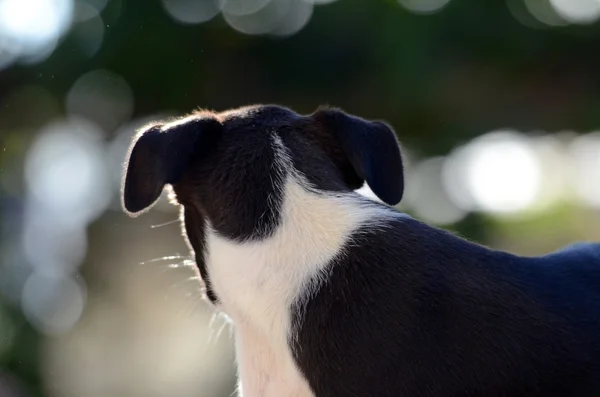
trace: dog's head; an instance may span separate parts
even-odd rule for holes
[[[241,203],[253,203],[245,217],[260,223],[259,217],[272,217],[278,198],[277,186],[289,171],[302,175],[316,190],[337,192],[357,190],[366,181],[373,192],[386,204],[395,205],[401,200],[403,192],[403,170],[399,144],[390,126],[378,121],[368,121],[345,113],[338,109],[323,108],[305,117],[283,107],[272,105],[258,105],[218,113],[201,111],[169,123],[154,123],[143,128],[134,139],[126,162],[122,197],[124,210],[133,217],[153,207],[166,184],[171,184],[180,204],[193,206],[209,218],[218,218]],[[209,219],[216,228],[237,220],[229,219]],[[251,233],[263,229],[256,225],[245,224],[237,227]],[[278,161],[280,154],[288,160],[284,171]]]
[[[183,205],[186,233],[195,253],[202,249],[204,224],[208,221],[213,229],[225,237],[239,241],[266,237],[277,227],[279,210],[283,200],[282,185],[289,174],[299,175],[313,190],[327,192],[350,192],[361,187],[366,181],[373,192],[385,203],[395,205],[400,201],[403,193],[403,170],[399,145],[393,130],[382,122],[366,120],[349,115],[338,109],[320,109],[310,115],[304,116],[282,107],[271,105],[263,105],[242,108],[221,113],[199,111],[176,121],[165,123],[155,123],[142,129],[134,138],[126,165],[122,197],[124,208],[132,217],[150,208],[158,199],[165,185],[170,184],[179,204]]]

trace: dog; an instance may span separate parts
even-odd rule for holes
[[[490,249],[419,221],[396,210],[404,191],[402,154],[396,134],[388,124],[351,115],[338,108],[322,107],[307,116],[278,105],[256,105],[222,112],[198,111],[171,122],[156,122],[141,129],[134,138],[125,165],[122,195],[123,209],[132,217],[149,210],[167,185],[181,208],[182,228],[205,288],[206,299],[233,322],[239,394],[244,397],[396,397],[400,396],[571,397],[600,396],[600,244],[580,243],[540,257],[525,257]],[[369,199],[355,192],[366,183],[381,202]]]

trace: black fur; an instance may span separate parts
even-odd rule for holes
[[[146,130],[136,138],[128,156],[123,193],[123,206],[130,214],[136,214],[152,206],[159,197],[165,185],[176,183],[181,177],[193,156],[197,157],[213,135],[219,133],[220,125],[213,119],[197,119],[184,124],[172,130],[162,132],[160,124],[154,125]]]
[[[471,243],[407,217],[398,216],[380,229],[361,230],[331,264],[331,273],[326,282],[307,302],[299,302],[294,309],[297,338],[291,340],[298,364],[318,397],[398,396],[565,397],[571,396],[590,397],[600,395],[600,245],[593,244],[538,258],[524,258],[496,251]]]
[[[390,127],[383,123],[377,121],[373,122],[364,120],[337,110],[331,110],[318,114],[337,140],[359,177],[367,182],[372,191],[384,202],[391,205],[397,205],[401,200],[404,188],[403,173],[403,165],[397,139]]]
[[[195,253],[194,257],[198,272],[205,285],[205,291],[206,297],[212,304],[218,304],[218,298],[211,285],[210,279],[204,255],[206,246],[205,234],[206,232],[206,218],[193,206],[182,207],[183,211],[183,217],[184,235],[188,244],[193,252]]]
[[[311,296],[302,296],[291,308],[294,328],[289,342],[298,365],[317,397],[343,396],[354,397],[372,396],[583,397],[600,396],[600,244],[582,244],[542,257],[526,258],[488,249],[402,215],[387,206],[364,201],[367,206],[377,205],[390,214],[390,218],[358,231],[329,265],[325,281]],[[281,223],[283,173],[277,171],[274,143],[278,138],[287,150],[292,167],[305,176],[312,186],[324,192],[350,192],[366,182],[385,203],[396,204],[403,193],[402,162],[396,137],[387,125],[350,116],[337,109],[322,109],[306,117],[274,105],[249,107],[223,113],[197,112],[189,121],[162,133],[160,124],[150,128],[133,144],[123,192],[124,207],[131,212],[143,211],[156,200],[164,184],[171,184],[184,213],[184,227],[209,299],[219,305],[219,298],[213,290],[204,257],[206,229],[210,226],[222,236],[241,243],[269,238]]]
[[[194,206],[200,214],[208,219],[212,227],[225,237],[240,242],[263,239],[272,235],[279,223],[279,213],[282,201],[281,182],[282,175],[276,174],[275,153],[272,146],[272,131],[291,123],[291,116],[282,110],[276,113],[260,108],[248,110],[241,114],[233,114],[221,119],[221,136],[207,148],[205,155],[194,157],[180,181],[173,185],[178,201],[186,207]]]

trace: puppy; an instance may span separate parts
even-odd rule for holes
[[[600,245],[581,244],[541,257],[521,257],[480,246],[401,214],[393,208],[403,195],[403,171],[401,154],[395,134],[387,124],[357,118],[338,109],[325,108],[305,117],[279,105],[249,106],[221,113],[199,111],[178,121],[149,125],[136,135],[127,160],[122,198],[124,209],[133,217],[150,208],[168,183],[181,206],[183,227],[210,302],[233,321],[240,394],[244,397],[331,397],[464,396],[585,397],[600,396]],[[377,203],[354,192],[366,182],[383,203]]]

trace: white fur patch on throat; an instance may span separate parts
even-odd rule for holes
[[[311,189],[304,178],[294,171],[285,147],[278,137],[274,137],[274,146],[277,156],[278,172],[285,173],[280,223],[272,237],[259,241],[238,243],[220,236],[208,227],[205,256],[212,287],[219,299],[221,310],[232,320],[235,331],[236,354],[241,392],[244,397],[313,397],[307,383],[295,364],[289,342],[291,335],[292,306],[295,301],[307,297],[313,288],[318,288],[318,280],[326,276],[328,265],[356,230],[382,210],[364,208],[354,195],[328,195]]]

